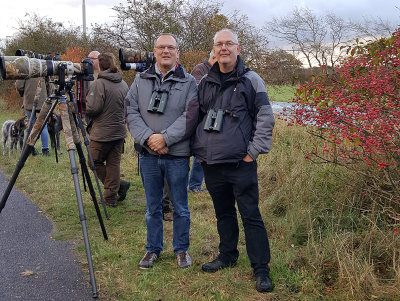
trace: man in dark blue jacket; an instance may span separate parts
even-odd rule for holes
[[[256,279],[256,289],[260,292],[269,292],[274,289],[269,274],[270,251],[267,233],[258,207],[259,201],[257,170],[256,160],[259,154],[269,152],[274,124],[274,118],[271,106],[269,102],[264,82],[256,73],[245,67],[240,56],[240,47],[237,36],[234,32],[228,29],[223,29],[214,35],[214,43],[213,50],[218,62],[201,81],[199,85],[200,122],[196,130],[193,146],[193,151],[195,155],[202,163],[207,188],[212,198],[217,219],[217,227],[220,238],[218,258],[202,266],[203,271],[213,273],[223,268],[232,267],[236,264],[239,253],[237,247],[239,232],[235,201],[236,200],[243,223],[245,234],[247,251]]]

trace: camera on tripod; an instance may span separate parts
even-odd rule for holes
[[[29,51],[18,49],[15,56],[0,56],[0,72],[3,80],[7,80],[26,79],[39,77],[54,76],[59,74],[59,67],[62,65],[65,70],[66,76],[71,77],[75,75],[78,77],[84,77],[85,80],[93,80],[93,65],[90,59],[85,59],[80,63],[74,63],[67,61],[62,61],[57,52],[55,55],[50,54],[46,56]]]
[[[129,48],[119,48],[119,59],[121,63],[121,70],[134,70],[138,72],[142,72],[147,69],[153,64],[155,60],[153,52],[142,51]]]

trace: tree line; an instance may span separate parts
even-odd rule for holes
[[[117,55],[120,47],[126,47],[146,51],[152,51],[155,37],[160,33],[167,32],[175,34],[179,40],[181,54],[180,61],[188,71],[207,57],[212,47],[212,40],[216,31],[226,27],[237,31],[242,48],[241,54],[246,64],[261,75],[267,84],[291,85],[307,81],[312,74],[331,69],[346,55],[346,47],[357,38],[375,39],[390,35],[397,27],[382,19],[364,20],[360,22],[346,20],[332,13],[319,15],[307,8],[295,8],[284,17],[267,20],[262,28],[257,28],[250,23],[248,17],[235,10],[232,14],[222,14],[223,3],[218,0],[199,0],[195,1],[171,0],[129,0],[112,8],[116,13],[116,17],[112,24],[94,24],[90,33],[86,36],[82,34],[78,26],[66,26],[49,18],[29,13],[23,20],[19,20],[17,34],[7,41],[3,51],[5,55],[14,55],[17,49],[24,49],[44,54],[57,52],[64,55],[70,47],[81,47],[87,53],[94,49],[102,51],[111,51]],[[271,47],[271,37],[285,45],[278,49]],[[328,67],[321,70],[320,66]]]

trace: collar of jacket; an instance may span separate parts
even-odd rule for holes
[[[182,80],[186,78],[184,68],[179,64],[178,63],[172,75],[167,78],[166,80],[173,78],[175,80],[181,81]],[[155,64],[152,64],[150,68],[140,74],[141,77],[144,78],[151,78],[156,77],[158,78],[155,68]]]
[[[102,78],[108,80],[112,82],[114,82],[118,83],[122,81],[122,74],[119,72],[110,72],[110,70],[106,69],[108,70],[106,70],[99,72],[98,77],[98,79]]]
[[[224,83],[229,84],[233,82],[237,82],[241,76],[245,73],[250,70],[249,68],[245,67],[244,63],[240,55],[237,56],[237,61],[235,66],[229,77],[228,77]],[[220,85],[221,85],[220,76],[221,71],[220,71],[218,63],[215,63],[210,70],[206,78],[206,81],[216,83]]]

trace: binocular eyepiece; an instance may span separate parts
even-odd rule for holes
[[[119,48],[119,59],[121,63],[121,70],[134,70],[138,72],[141,72],[145,70],[150,67],[150,65],[154,63],[155,58],[153,52],[142,51],[129,48]]]

